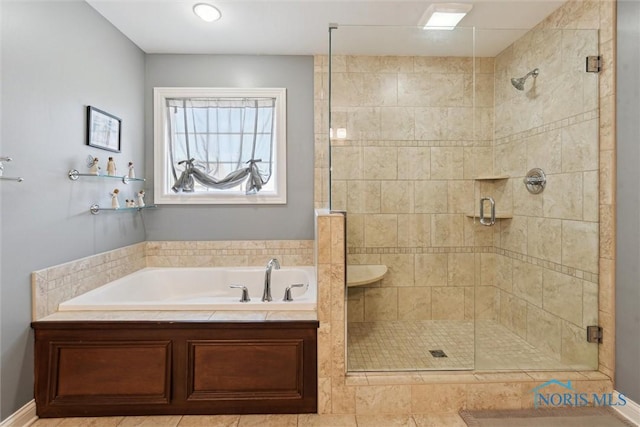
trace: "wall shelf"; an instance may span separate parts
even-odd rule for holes
[[[90,213],[94,215],[98,214],[102,211],[140,211],[144,209],[156,208],[156,205],[148,205],[141,207],[136,206],[136,207],[109,208],[102,208],[97,204],[92,204],[89,209]]]
[[[70,180],[75,181],[79,179],[79,177],[90,177],[106,179],[116,179],[121,180],[124,184],[128,184],[130,182],[142,182],[147,181],[143,178],[130,178],[124,174],[124,176],[106,175],[100,174],[100,175],[85,173],[80,173],[77,169],[72,169],[68,171],[68,176]]]
[[[509,213],[496,213],[495,218],[498,219],[511,219],[513,218],[513,214]],[[476,214],[470,213],[466,213],[465,216],[471,218],[480,218],[480,217],[479,213],[474,213]],[[489,219],[491,217],[486,215],[485,214],[485,219]]]
[[[473,178],[474,180],[479,181],[490,181],[505,180],[510,178],[510,176],[506,175],[486,175],[482,176],[478,176]]]

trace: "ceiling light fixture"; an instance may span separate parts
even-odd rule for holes
[[[219,20],[221,17],[221,12],[215,7],[209,4],[205,3],[199,3],[193,6],[193,12],[199,17],[203,20],[207,22],[213,22]]]
[[[426,30],[453,30],[456,26],[472,8],[472,4],[460,3],[442,3],[438,4],[431,4],[426,10],[418,24]]]

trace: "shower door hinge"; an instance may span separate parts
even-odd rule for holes
[[[602,343],[603,337],[603,331],[602,327],[600,327],[596,325],[597,326],[587,326],[587,342],[592,343]]]
[[[599,73],[601,70],[602,61],[601,56],[587,56],[586,59],[586,72],[597,73]]]

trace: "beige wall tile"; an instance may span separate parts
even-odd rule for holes
[[[562,221],[562,264],[595,273],[598,273],[598,223],[592,223],[573,221]]]
[[[430,178],[430,147],[398,147],[398,164],[401,165],[398,169],[398,179],[426,180]]]
[[[431,310],[433,320],[464,320],[465,316],[465,295],[464,288],[458,287],[432,287],[432,306]]]
[[[363,153],[364,161],[364,169],[366,172],[367,179],[379,179],[383,180],[388,179],[392,180],[397,178],[398,161],[397,152],[397,148],[393,147],[364,147]]]
[[[419,107],[422,106],[439,106],[462,105],[464,98],[464,77],[462,74],[418,73],[407,74],[401,73],[398,76],[398,105]]]
[[[397,75],[392,73],[361,73],[362,83],[362,90],[359,101],[361,105],[372,106],[393,106],[397,105]]]
[[[562,319],[532,305],[528,303],[527,310],[527,341],[532,344],[540,350],[545,352],[552,357],[559,359],[561,352],[561,342],[562,332],[561,327]]]
[[[397,288],[365,288],[365,305],[364,312],[366,321],[397,320],[398,318],[398,297]]]
[[[448,276],[448,259],[447,254],[415,254],[415,286],[447,286]]]
[[[480,256],[480,266],[481,270],[480,275],[480,286],[496,286],[496,253],[481,253]]]
[[[380,258],[382,263],[388,267],[388,270],[383,280],[384,286],[391,286],[395,287],[410,286],[414,285],[414,254],[382,254]]]
[[[347,181],[347,195],[346,193],[347,211],[350,213],[381,213],[381,183],[378,181]]]
[[[331,148],[332,162],[332,179],[339,180],[344,180],[363,179],[363,157],[361,147],[339,146],[334,146]]]
[[[543,270],[541,267],[517,260],[513,260],[513,291],[514,295],[525,300],[526,301],[539,307],[542,307],[543,303]]]
[[[447,213],[457,213],[464,214],[473,212],[474,202],[474,182],[470,180],[461,180],[457,181],[448,181],[447,196]]]
[[[598,121],[596,119],[576,124],[562,129],[562,172],[572,172],[593,171],[598,169],[598,149],[599,151],[598,138],[599,133],[598,126]]]
[[[566,219],[581,220],[583,213],[583,177],[581,172],[576,173],[571,173],[552,175],[547,175],[547,185],[542,193],[544,217]]]
[[[520,383],[511,383],[505,382],[503,383],[491,383],[471,384],[467,385],[466,409],[521,409],[521,387]]]
[[[527,312],[528,304],[524,301],[506,292],[501,291],[499,295],[499,317],[500,323],[511,331],[524,338],[527,338]]]
[[[527,191],[521,179],[512,179],[511,181],[513,188],[513,214],[520,216],[528,216],[543,217],[543,194],[532,194]]]
[[[448,256],[448,286],[474,286],[475,282],[475,270],[474,266],[475,258],[473,253],[450,253]]]
[[[442,412],[456,412],[465,407],[465,402],[466,392],[468,385],[464,384],[427,384],[425,385],[413,385],[411,388],[411,412],[417,414],[424,414]]]
[[[397,216],[392,214],[383,214],[379,215],[367,215],[365,218],[365,247],[397,247]]]
[[[496,280],[495,285],[499,288],[503,290],[508,292],[512,292],[513,284],[513,261],[512,259],[502,255],[496,255]]]
[[[562,159],[563,161],[562,150],[563,145],[562,133],[560,129],[553,130],[529,137],[524,140],[527,152],[527,159],[526,170],[522,170],[517,176],[524,176],[529,169],[536,168],[541,168],[547,174],[556,174],[562,172]],[[525,190],[523,184],[521,189]]]
[[[356,414],[356,396],[355,398],[356,387],[342,385],[332,384],[331,394],[332,414]]]
[[[487,176],[493,174],[493,165],[494,161],[493,156],[493,147],[465,147],[463,150],[464,179],[472,179],[478,176]]]
[[[414,108],[415,118],[415,139],[419,141],[446,140],[449,138],[448,132],[449,128],[449,110],[445,107],[426,107],[422,108]]]
[[[562,245],[563,241],[562,226],[562,221],[556,219],[534,218],[528,218],[528,246],[528,255],[558,263],[561,261]]]
[[[562,362],[566,363],[573,366],[583,366],[587,369],[597,369],[598,363],[598,344],[594,343],[588,343],[585,338],[585,328],[578,326],[566,321],[562,321]]]
[[[380,207],[382,213],[414,213],[414,183],[410,181],[381,181],[381,188]]]
[[[365,289],[361,287],[351,287],[347,289],[347,322],[363,322],[365,317],[364,316],[364,303],[365,299],[364,295]]]
[[[459,147],[431,147],[431,179],[462,179],[464,175],[463,168],[464,165],[463,148]]]
[[[433,214],[431,220],[432,218],[431,228],[432,246],[440,247],[441,246],[462,246],[464,241],[463,230],[463,222],[464,216],[460,214]]]
[[[531,219],[523,216],[514,216],[514,218],[512,219],[501,221],[500,246],[505,249],[524,254],[531,254],[528,245],[534,236],[530,237],[531,231],[527,226]]]
[[[382,107],[380,113],[381,113],[380,126],[381,126],[380,135],[381,139],[388,140],[415,140],[415,120],[413,108],[405,107]]]
[[[597,171],[583,172],[583,220],[588,221],[597,222],[599,219],[599,179]]]
[[[583,317],[583,281],[577,278],[549,270],[544,270],[544,286],[543,309],[561,318],[569,321],[577,325],[582,325]]]
[[[357,214],[349,213],[346,225],[347,227],[347,247],[363,247],[365,244],[365,214]]]
[[[426,247],[431,245],[431,235],[430,231],[431,223],[431,216],[427,214],[398,214],[398,247]]]
[[[408,414],[411,410],[411,386],[405,385],[400,385],[396,386],[360,386],[356,387],[356,414]]]
[[[498,299],[499,291],[493,286],[483,286],[475,288],[475,319],[480,320],[498,320]]]
[[[431,320],[431,287],[403,287],[398,289],[398,320]]]
[[[417,181],[414,183],[415,199],[415,206],[414,208],[416,213],[447,213],[448,191],[448,185],[447,181]]]

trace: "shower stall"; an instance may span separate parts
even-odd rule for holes
[[[598,30],[551,29],[541,25],[531,30],[456,28],[452,31],[404,27],[334,25],[330,30],[330,53],[322,65],[323,78],[315,89],[326,94],[329,101],[324,133],[329,141],[324,192],[330,209],[347,211],[347,371],[496,370],[592,370],[598,368],[598,344],[587,340],[587,328],[598,324],[598,73],[586,72],[585,59],[598,55]],[[377,271],[369,279],[360,277],[368,271]]]

